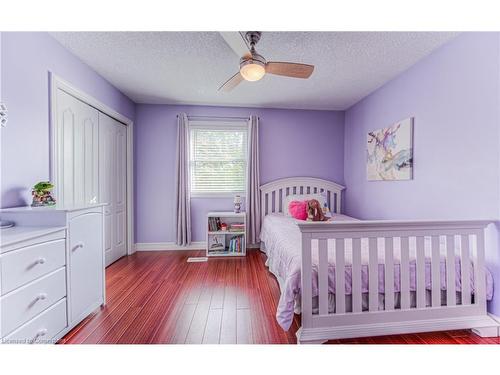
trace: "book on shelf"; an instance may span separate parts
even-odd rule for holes
[[[221,221],[219,217],[209,217],[208,220],[208,230],[213,232],[222,230],[221,229]]]
[[[238,236],[233,236],[229,241],[228,247],[227,250],[231,253],[242,253],[244,248],[244,242],[243,244],[244,239],[242,234]]]
[[[244,223],[232,223],[229,228],[229,231],[234,232],[243,232],[245,228],[245,227]]]

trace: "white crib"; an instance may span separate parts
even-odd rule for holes
[[[498,336],[499,323],[487,313],[485,286],[485,228],[491,222],[482,220],[452,221],[376,221],[321,222],[307,222],[299,223],[302,239],[301,327],[297,333],[298,343],[317,343],[332,339],[457,329],[473,329],[482,336]],[[290,194],[305,194],[320,192],[326,194],[333,212],[341,213],[341,193],[344,187],[332,182],[314,178],[299,177],[278,180],[261,187],[261,211],[262,217],[271,212],[283,212],[283,199]],[[329,309],[328,274],[328,257],[333,251],[327,247],[334,241],[335,284],[337,290],[345,290],[345,271],[347,255],[351,261],[352,286],[350,308],[346,309],[346,293],[335,293],[335,313]],[[368,241],[368,309],[362,309],[361,268],[361,240]],[[457,304],[455,284],[455,260],[460,258],[462,280],[470,280],[470,261],[472,261],[475,281],[475,294],[470,289],[470,283],[462,283],[461,301]],[[416,254],[412,254],[416,263],[416,276],[415,305],[410,304],[410,241],[414,241]],[[384,240],[383,258],[385,302],[382,310],[379,305],[379,247],[379,238]],[[318,292],[317,301],[318,309],[313,309],[312,280],[313,271],[312,252],[318,251]],[[399,245],[400,282],[399,305],[395,305],[394,280],[395,242]],[[425,269],[426,256],[430,261],[432,285],[430,307],[426,302]],[[441,274],[440,263],[444,256],[446,267],[446,302],[442,304],[440,278]],[[446,247],[443,252],[438,239],[446,237]],[[430,247],[425,245],[425,237],[431,238]],[[350,246],[350,254],[345,253],[347,240]],[[456,244],[460,250],[456,251]]]

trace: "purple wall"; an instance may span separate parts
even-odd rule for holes
[[[246,116],[253,114],[260,116],[261,183],[265,183],[279,178],[304,175],[328,179],[343,184],[344,180],[343,160],[344,118],[343,112],[327,111],[286,110],[251,108],[154,105],[136,105],[135,142],[135,157],[136,199],[135,203],[136,221],[136,242],[174,242],[174,173],[176,130],[176,115],[182,111],[190,115],[221,116]],[[231,199],[211,199],[192,198],[192,210],[193,241],[205,241],[205,221],[206,213],[213,210],[232,210]]]
[[[47,33],[2,32],[1,49],[1,77],[3,101],[7,104],[9,112],[9,122],[7,127],[2,129],[1,150],[1,207],[24,205],[30,198],[30,187],[38,181],[49,178],[49,70],[115,110],[132,119],[134,118],[135,108],[134,103],[63,47]]]
[[[0,30],[0,102],[2,102],[2,73],[1,75],[2,69],[2,33]],[[0,180],[1,182],[1,178]]]
[[[499,88],[500,58],[499,54],[500,42],[499,33],[465,33],[443,46],[399,76],[346,111],[345,118],[345,156],[346,208],[348,214],[365,219],[499,219],[500,199],[500,105]],[[409,182],[366,181],[366,135],[368,131],[384,127],[410,116],[414,116],[414,179]],[[496,237],[493,229],[487,256],[489,269],[494,272],[496,284],[500,286],[500,263]],[[500,314],[500,293],[497,293],[495,301],[490,307],[495,313]]]

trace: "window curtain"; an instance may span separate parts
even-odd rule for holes
[[[258,244],[260,240],[260,197],[259,148],[259,118],[256,116],[251,116],[249,120],[248,138],[249,148],[247,174],[246,198],[247,226],[247,233],[248,231],[247,242],[250,244]]]
[[[188,165],[189,161],[188,156],[189,149],[188,142],[188,116],[184,113],[177,115],[177,147],[176,160],[175,183],[175,197],[176,207],[175,211],[176,235],[176,244],[182,246],[186,246],[191,244],[191,229],[189,179]]]

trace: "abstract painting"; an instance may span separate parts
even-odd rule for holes
[[[413,118],[408,118],[388,127],[369,132],[367,136],[367,179],[371,181],[378,180],[409,180],[413,178]]]

